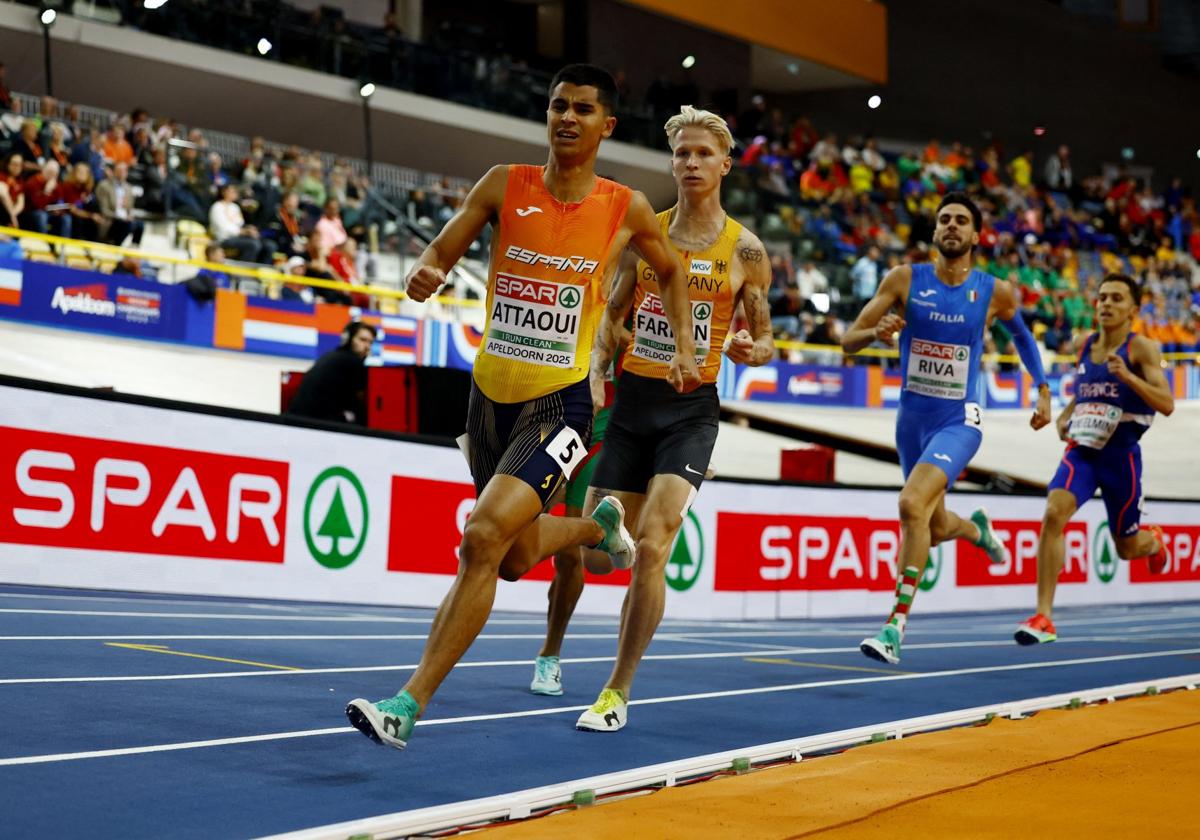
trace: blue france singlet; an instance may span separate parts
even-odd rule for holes
[[[1103,449],[1112,450],[1133,448],[1152,423],[1155,412],[1132,388],[1121,382],[1108,371],[1106,359],[1096,363],[1091,357],[1091,351],[1097,337],[1094,332],[1087,340],[1080,354],[1075,381],[1075,404],[1068,431],[1068,438],[1077,444],[1095,450]],[[1129,357],[1129,349],[1134,334],[1132,331],[1116,352],[1129,368],[1134,369]]]
[[[900,400],[900,411],[906,415],[919,417],[923,424],[953,419],[962,422],[966,403],[982,403],[980,368],[987,315],[996,279],[983,271],[972,270],[964,282],[957,286],[948,286],[938,278],[933,263],[913,264],[911,282],[905,308],[906,325],[899,338],[901,370],[904,382]]]

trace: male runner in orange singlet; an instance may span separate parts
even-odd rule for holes
[[[632,581],[623,606],[616,664],[596,703],[576,722],[579,729],[609,732],[621,729],[627,721],[627,700],[636,669],[661,620],[665,603],[665,568],[671,544],[707,472],[718,429],[719,403],[715,384],[728,330],[739,301],[743,303],[750,329],[733,335],[726,353],[734,362],[760,366],[774,355],[767,300],[771,271],[760,239],[726,214],[720,203],[720,183],[730,169],[733,140],[725,121],[715,114],[685,105],[665,126],[677,189],[676,206],[658,215],[659,225],[682,260],[690,305],[691,337],[703,384],[692,393],[680,393],[669,384],[672,363],[682,346],[675,325],[666,316],[665,287],[654,266],[632,254],[625,254],[598,332],[593,359],[594,401],[604,399],[597,385],[613,360],[631,304],[633,330],[622,359],[622,366],[605,440],[584,510],[598,507],[602,499],[615,497],[626,511],[637,541]],[[590,571],[602,573],[627,564],[628,557],[583,551]]]
[[[568,65],[551,82],[547,124],[550,153],[546,166],[495,166],[475,185],[459,212],[427,248],[408,277],[407,292],[418,303],[433,295],[488,221],[494,225],[485,331],[474,367],[466,449],[479,499],[463,533],[457,578],[435,616],[421,662],[398,695],[376,703],[356,698],[345,709],[352,724],[375,742],[403,749],[422,710],[481,630],[493,605],[498,571],[509,579],[566,546],[586,544],[615,555],[632,551],[619,502],[606,498],[588,518],[549,517],[542,511],[564,477],[569,477],[586,453],[593,413],[588,380],[590,353],[607,273],[626,246],[635,249],[660,277],[666,316],[675,329],[686,325],[690,316],[685,276],[644,195],[594,174],[599,145],[615,128],[616,85],[608,72],[590,65]],[[670,361],[669,382],[683,394],[701,384],[689,332]]]

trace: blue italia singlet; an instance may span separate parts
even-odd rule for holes
[[[906,325],[899,337],[900,359],[903,382],[895,438],[905,478],[917,463],[929,463],[946,473],[949,487],[963,470],[979,446],[982,435],[982,396],[981,359],[988,311],[996,278],[973,269],[962,284],[950,287],[938,278],[933,263],[914,264],[905,309]]]

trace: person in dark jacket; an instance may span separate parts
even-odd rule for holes
[[[376,338],[376,327],[357,321],[351,321],[343,332],[340,346],[320,357],[305,375],[295,396],[287,410],[288,415],[316,419],[365,425],[366,420],[365,398],[367,375],[364,363]]]

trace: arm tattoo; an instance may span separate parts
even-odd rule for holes
[[[745,311],[755,346],[752,352],[750,365],[762,365],[774,356],[774,338],[771,328],[769,306],[766,291],[761,287],[756,285],[746,289]]]
[[[743,262],[752,263],[758,263],[763,259],[764,253],[762,249],[756,246],[750,245],[739,248],[739,257]]]

